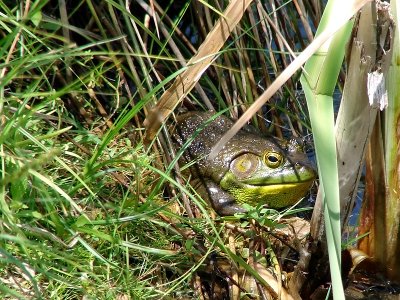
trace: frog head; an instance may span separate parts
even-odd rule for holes
[[[239,151],[236,156],[231,159],[228,169],[222,177],[220,181],[220,186],[234,197],[237,203],[241,204],[246,203],[255,206],[259,204],[266,204],[272,208],[279,208],[292,205],[305,195],[309,189],[315,178],[316,174],[302,148],[296,140],[291,140],[288,142],[276,143],[269,140],[264,141],[258,140],[255,147],[246,147],[246,152]]]

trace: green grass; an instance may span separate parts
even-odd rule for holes
[[[93,110],[94,106],[90,102],[90,93],[119,100],[121,96],[118,86],[121,80],[115,71],[118,66],[106,58],[113,55],[102,47],[107,41],[91,42],[75,47],[64,47],[61,42],[64,38],[44,27],[57,24],[43,22],[40,29],[30,22],[17,23],[19,9],[15,6],[2,21],[9,33],[2,41],[3,48],[1,69],[5,72],[1,80],[2,118],[0,138],[1,176],[1,257],[0,261],[1,293],[12,298],[77,299],[85,295],[93,299],[114,299],[125,296],[133,299],[160,298],[179,274],[180,265],[193,264],[173,246],[183,243],[181,236],[158,218],[157,213],[166,209],[155,205],[153,210],[143,211],[138,204],[160,198],[163,189],[151,190],[158,177],[153,166],[156,154],[147,153],[140,141],[140,129],[120,129],[136,115],[149,100],[140,101],[132,108],[125,107],[110,129],[105,128],[106,120]],[[69,66],[73,66],[73,75],[66,76]],[[31,9],[29,14],[37,14],[40,9]],[[156,92],[156,88],[147,94],[149,98]],[[152,192],[154,199],[145,199]],[[71,111],[74,106],[78,111]]]

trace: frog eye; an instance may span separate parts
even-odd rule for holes
[[[280,166],[283,160],[283,157],[281,153],[273,151],[269,151],[265,153],[263,159],[264,157],[264,162],[268,167],[272,168],[276,168]]]
[[[255,170],[257,169],[259,162],[259,157],[253,154],[249,153],[244,154],[237,157],[231,162],[231,166],[230,168],[232,172],[237,178],[241,179],[246,178],[252,175]]]

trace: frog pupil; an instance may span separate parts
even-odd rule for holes
[[[273,163],[277,163],[278,162],[278,158],[275,156],[270,155],[269,157],[268,155],[268,160]]]

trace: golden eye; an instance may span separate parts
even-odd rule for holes
[[[273,151],[269,151],[264,154],[264,162],[268,167],[272,168],[276,168],[280,166],[283,160],[283,157],[281,153]]]
[[[234,159],[231,163],[231,164],[230,168],[233,174],[240,179],[246,178],[252,175],[255,170],[257,169],[259,161],[259,157],[253,154],[249,153],[245,153],[245,154],[239,156]]]

